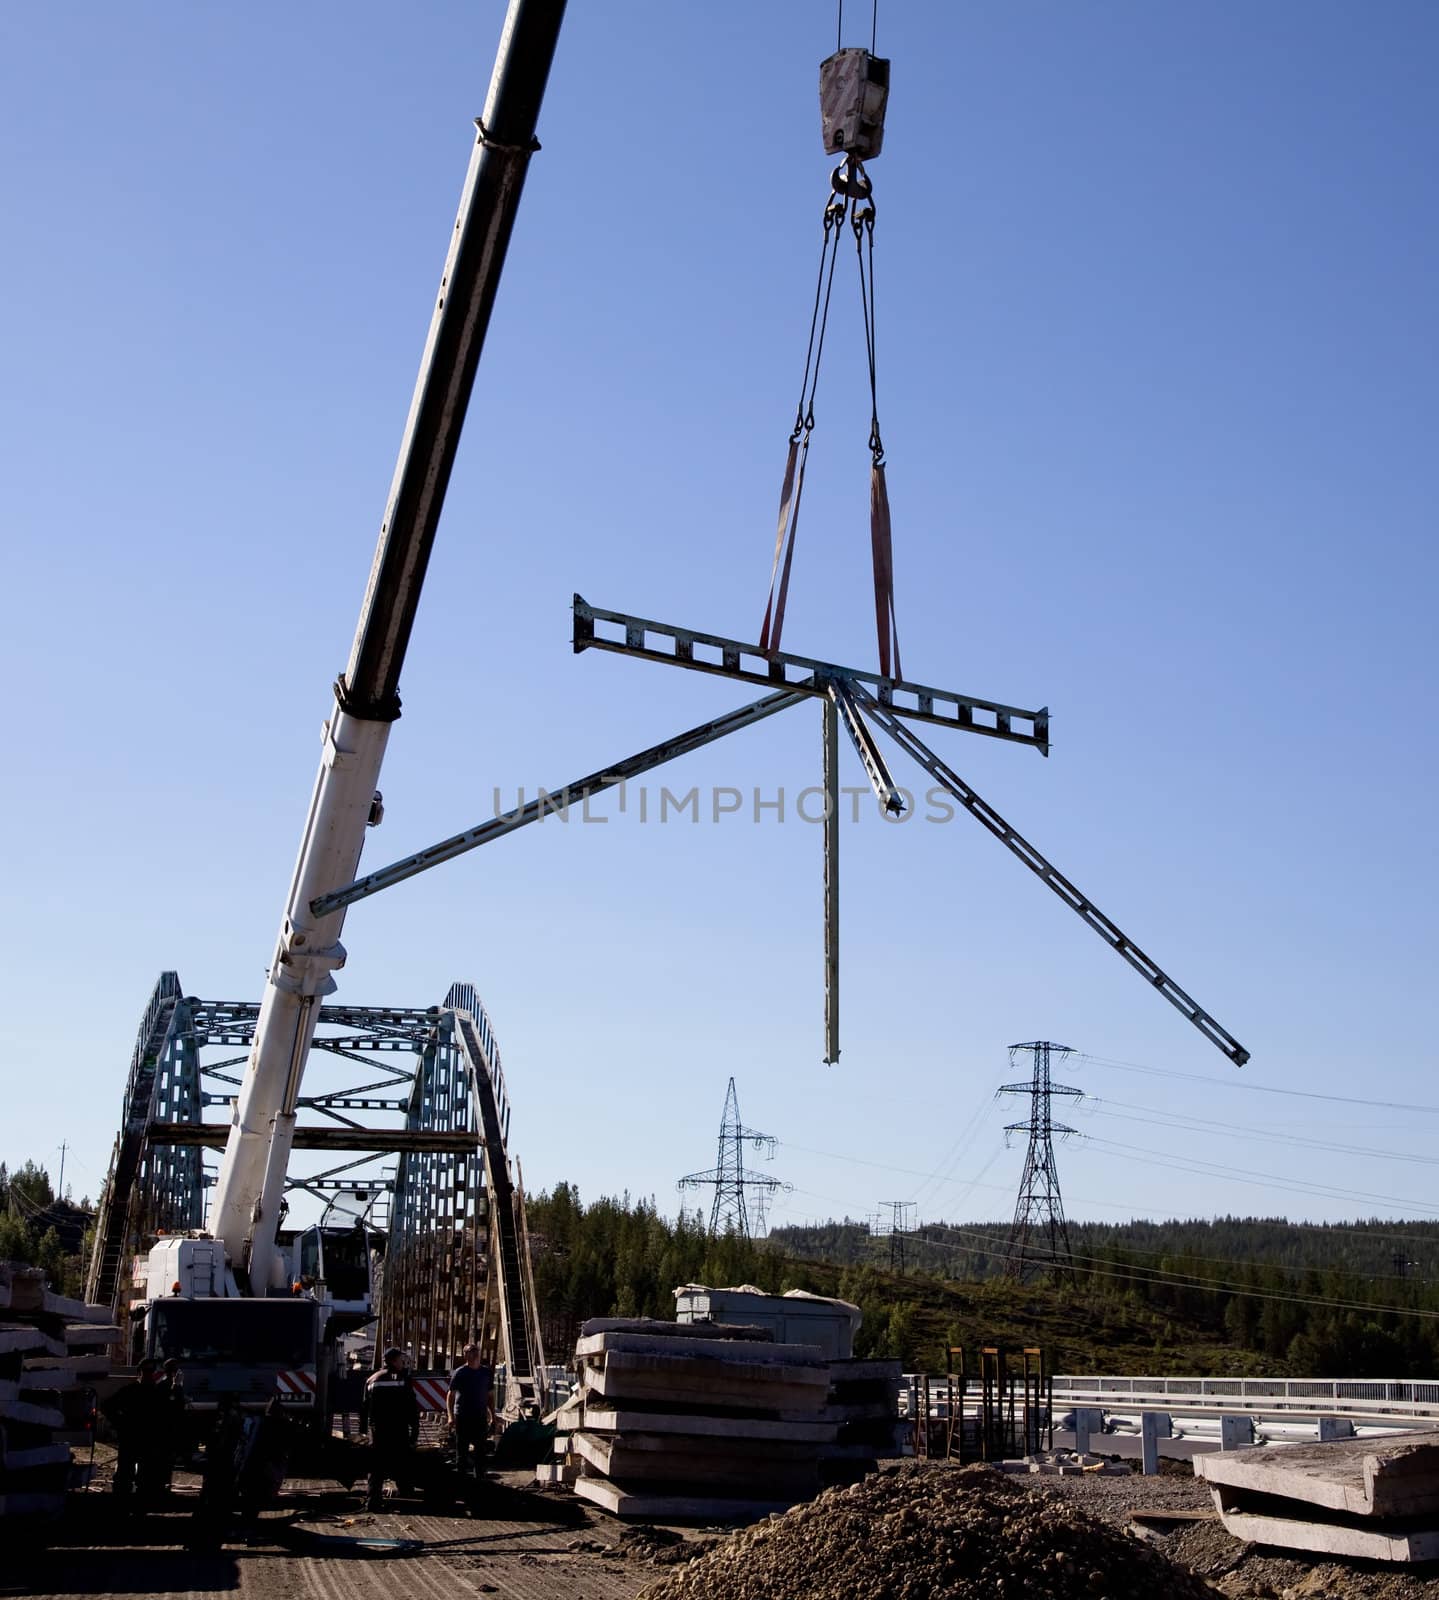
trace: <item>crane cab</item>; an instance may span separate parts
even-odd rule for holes
[[[292,1244],[292,1283],[299,1285],[299,1291],[323,1302],[328,1308],[330,1329],[334,1335],[357,1327],[373,1318],[377,1272],[384,1249],[384,1235],[361,1220],[347,1226],[319,1224],[300,1230]]]

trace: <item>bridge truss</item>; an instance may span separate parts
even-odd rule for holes
[[[524,1222],[522,1189],[507,1154],[510,1112],[494,1030],[472,986],[455,983],[440,1006],[421,1009],[334,1005],[321,1008],[294,1147],[300,1154],[287,1179],[287,1204],[308,1195],[329,1219],[360,1217],[389,1235],[379,1301],[379,1339],[409,1349],[419,1370],[449,1370],[470,1339],[478,1339],[506,1366],[521,1401],[534,1393],[536,1370],[543,1365]],[[135,1267],[160,1233],[201,1228],[205,1219],[206,1153],[223,1149],[230,1124],[204,1113],[234,1106],[253,1039],[259,1004],[209,1001],[185,995],[176,972],[159,978],[141,1021],[87,1275],[87,1297],[125,1316],[135,1285]]]

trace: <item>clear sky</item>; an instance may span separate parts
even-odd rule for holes
[[[1053,712],[1053,756],[935,730],[938,749],[1253,1051],[1238,1072],[970,819],[886,825],[871,811],[844,831],[844,1056],[821,1065],[820,831],[785,813],[690,822],[548,823],[363,904],[347,920],[346,1000],[429,1005],[457,978],[477,984],[502,1041],[526,1181],[676,1199],[674,1178],[710,1164],[728,1075],[747,1122],[781,1138],[772,1171],[796,1185],[776,1218],[868,1213],[880,1199],[919,1197],[924,1218],[1007,1214],[1023,1150],[1001,1148],[1008,1044],[1046,1037],[1085,1051],[1061,1075],[1092,1094],[1059,1161],[1074,1214],[1436,1215],[1434,1074],[1434,624],[1439,245],[1439,12],[1427,1],[881,3],[878,48],[894,60],[891,108],[876,183],[880,378],[905,666],[914,678]],[[259,997],[338,672],[345,660],[501,21],[494,0],[235,7],[77,2],[0,13],[5,628],[4,1159],[69,1150],[76,1196],[101,1186],[139,1013],[162,968],[209,999]],[[367,864],[381,865],[490,814],[494,792],[557,785],[746,700],[744,686],[569,648],[569,597],[747,639],[758,633],[830,168],[819,141],[815,68],[835,42],[832,4],[573,3],[407,667]],[[805,654],[871,667],[865,386],[852,260],[839,275],[785,644]],[[793,794],[818,780],[819,713],[803,707],[679,763],[663,781]]]

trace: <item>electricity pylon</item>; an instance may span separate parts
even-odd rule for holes
[[[743,1152],[746,1142],[772,1159],[777,1140],[773,1137],[744,1127],[740,1122],[735,1081],[730,1077],[719,1134],[717,1165],[709,1171],[693,1173],[679,1179],[676,1187],[681,1191],[713,1186],[714,1196],[710,1218],[710,1232],[716,1234],[731,1231],[746,1237],[751,1236],[745,1191],[753,1191],[756,1197],[759,1223],[763,1229],[763,1201],[780,1191],[788,1192],[792,1186],[767,1175],[745,1174]]]
[[[1071,1048],[1041,1040],[1010,1046],[1011,1062],[1021,1050],[1033,1054],[1032,1079],[1003,1085],[999,1094],[1028,1094],[1032,1102],[1028,1121],[1006,1125],[1005,1133],[1028,1133],[1028,1145],[1008,1246],[1006,1276],[1022,1280],[1027,1266],[1037,1265],[1073,1282],[1073,1263],[1052,1141],[1054,1135],[1071,1135],[1077,1130],[1052,1120],[1051,1096],[1082,1097],[1083,1090],[1050,1081],[1051,1054],[1068,1055]]]

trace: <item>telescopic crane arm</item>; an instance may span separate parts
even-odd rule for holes
[[[275,1244],[300,1087],[323,996],[336,988],[332,973],[346,961],[341,935],[345,908],[316,916],[310,902],[356,877],[367,825],[379,820],[377,785],[390,727],[400,714],[399,679],[529,160],[566,0],[511,0],[440,286],[349,662],[335,687],[335,704],[323,730],[321,760],[240,1094],[237,1099],[210,1211],[210,1229],[226,1246],[232,1271],[231,1291],[263,1295],[278,1284],[279,1260]]]

